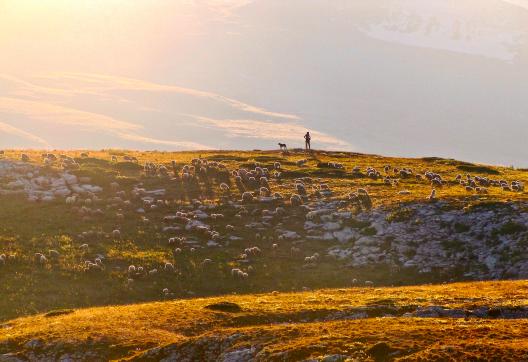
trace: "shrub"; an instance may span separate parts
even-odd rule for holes
[[[413,216],[415,212],[412,209],[408,208],[397,208],[387,215],[386,220],[386,221],[391,223],[394,222],[403,222],[410,221],[410,220]]]
[[[468,231],[471,229],[470,226],[467,225],[463,223],[458,223],[458,222],[454,224],[454,228],[455,232],[459,233],[463,233]]]
[[[361,230],[361,234],[367,236],[373,236],[377,234],[377,230],[373,227],[367,227]]]
[[[472,165],[460,165],[456,168],[462,171],[473,173],[482,173],[486,174],[499,175],[500,173],[499,171],[491,167],[486,166]]]
[[[526,226],[513,221],[508,221],[500,227],[496,229],[492,232],[492,235],[496,236],[505,235],[510,235],[522,232],[527,230]]]

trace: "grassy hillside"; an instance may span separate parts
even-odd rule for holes
[[[236,356],[245,360],[273,361],[313,359],[330,361],[353,360],[396,360],[407,361],[432,360],[505,360],[518,361],[526,358],[528,332],[528,282],[480,282],[392,288],[368,288],[328,289],[311,292],[238,295],[75,310],[64,310],[5,322],[0,329],[0,353],[12,352],[11,357],[55,360],[68,357],[89,360],[125,359],[138,360],[236,360]]]
[[[112,151],[55,151],[53,159],[43,157],[41,151],[5,151],[0,161],[10,163],[26,158],[22,164],[32,166],[30,179],[67,174],[76,175],[82,182],[102,187],[102,192],[71,193],[77,197],[70,202],[61,196],[50,201],[28,200],[27,193],[8,184],[21,176],[5,174],[0,180],[0,201],[0,252],[4,258],[0,265],[0,320],[24,315],[58,309],[204,296],[218,294],[302,290],[327,287],[345,287],[368,281],[378,285],[395,285],[465,279],[462,272],[445,271],[422,273],[385,264],[354,266],[326,254],[331,242],[314,238],[304,243],[305,215],[311,209],[332,205],[338,212],[351,214],[345,222],[360,237],[375,234],[376,230],[360,216],[372,212],[348,197],[359,188],[368,190],[373,210],[384,208],[395,211],[389,216],[396,220],[405,219],[405,205],[428,202],[433,186],[442,209],[459,209],[526,201],[528,193],[495,187],[486,187],[486,193],[468,190],[455,179],[457,175],[479,175],[507,182],[528,180],[528,172],[506,168],[480,165],[440,158],[407,159],[338,152],[316,152],[310,155],[293,151],[287,154],[271,151],[238,152],[222,151],[168,153]],[[268,168],[267,185],[271,193],[281,193],[280,197],[260,200],[258,187],[246,190],[254,193],[251,201],[243,202],[232,171],[242,168],[252,170],[256,167]],[[196,170],[194,189],[182,183],[182,173],[197,159],[215,162],[216,172],[202,179]],[[197,228],[189,230],[166,218],[179,212],[190,212],[190,219],[198,218],[197,209],[207,212],[207,230]],[[291,206],[290,197],[300,192],[295,185],[302,181],[306,188],[301,207]],[[434,186],[424,174],[433,172],[443,177],[443,184]],[[148,190],[166,189],[163,196],[154,196],[150,203]],[[289,239],[278,232],[300,232],[300,239]],[[145,172],[144,163],[153,163],[154,172]],[[368,168],[374,168],[379,175],[367,175]],[[220,187],[223,181],[231,187],[227,192]],[[264,219],[272,226],[256,225]],[[240,269],[242,278],[233,273],[233,269]],[[413,174],[403,175],[401,169],[408,169]],[[254,254],[244,249],[258,247]],[[139,271],[129,272],[131,264]]]

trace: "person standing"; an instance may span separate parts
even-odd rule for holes
[[[308,150],[306,151],[311,150],[311,136],[309,132],[306,132],[305,136],[304,134],[305,144],[305,149]]]

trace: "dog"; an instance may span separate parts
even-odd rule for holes
[[[279,146],[281,151],[283,151],[281,150],[287,151],[287,145],[283,143],[278,143]]]

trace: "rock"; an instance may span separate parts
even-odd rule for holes
[[[73,185],[78,183],[78,179],[77,176],[66,173],[62,175],[63,178],[68,185]]]
[[[210,247],[215,247],[219,246],[219,244],[213,240],[209,240],[207,243],[207,246]]]
[[[26,360],[19,357],[17,357],[17,355],[13,353],[8,353],[6,354],[0,354],[0,362],[25,362]]]
[[[377,362],[379,361],[383,361],[387,360],[388,357],[391,352],[391,348],[388,344],[384,342],[380,342],[370,347],[366,352],[369,355]]]
[[[335,231],[333,232],[333,236],[341,243],[347,243],[353,240],[359,236],[359,232],[358,234],[355,230],[353,230],[349,227],[345,227],[345,228],[339,231]]]
[[[333,247],[335,248],[331,248],[328,252],[328,255],[335,257],[340,260],[348,258],[352,253],[352,249],[350,248],[346,249],[342,249],[338,247]]]
[[[300,235],[296,232],[294,231],[285,231],[278,237],[287,240],[295,240],[300,239]]]
[[[246,362],[251,360],[254,356],[256,351],[255,347],[250,347],[252,348],[245,348],[237,350],[230,352],[224,353],[220,360],[223,362]]]
[[[27,342],[26,342],[24,346],[28,349],[35,350],[42,348],[44,346],[44,342],[42,340],[38,339],[32,339]]]
[[[497,318],[501,316],[502,314],[502,310],[499,308],[491,308],[487,311],[487,315],[492,318]]]
[[[323,225],[323,229],[327,231],[335,231],[341,229],[341,224],[338,222],[328,222]]]
[[[332,355],[328,355],[323,357],[320,361],[323,362],[344,362],[348,357],[348,356],[340,354],[334,354]]]

